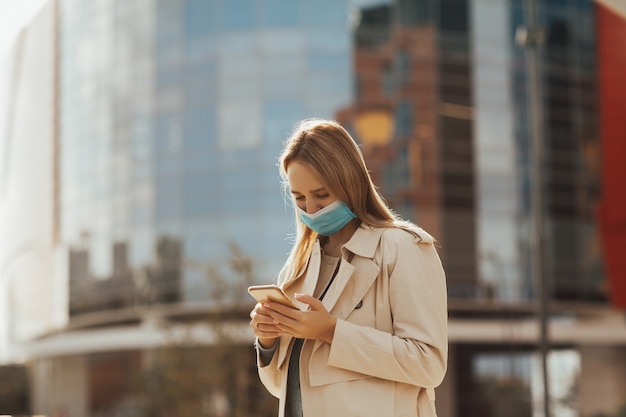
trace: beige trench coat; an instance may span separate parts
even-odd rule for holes
[[[325,308],[338,319],[332,344],[316,340],[305,340],[300,359],[300,378],[304,417],[344,417],[351,416],[368,417],[435,417],[434,388],[442,382],[447,368],[447,292],[444,272],[431,236],[417,227],[409,232],[404,229],[361,226],[342,249],[342,261],[335,279],[323,301]],[[280,399],[279,416],[283,417],[288,360],[293,338],[283,336],[270,364],[259,368],[260,379],[270,393]],[[313,294],[320,268],[321,252],[318,242],[313,249],[305,274],[300,278],[282,284],[288,294],[299,293]]]

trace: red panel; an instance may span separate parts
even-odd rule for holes
[[[597,3],[597,39],[599,82],[600,125],[602,148],[602,198],[599,208],[599,224],[605,259],[605,266],[610,282],[611,298],[615,307],[626,310],[626,20],[605,7]]]

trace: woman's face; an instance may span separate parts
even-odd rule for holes
[[[322,184],[311,168],[306,164],[296,160],[290,162],[286,171],[290,190],[295,201],[298,207],[309,214],[313,214],[323,208],[337,200]]]

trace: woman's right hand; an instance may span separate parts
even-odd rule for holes
[[[261,303],[257,303],[251,312],[250,315],[251,320],[249,324],[262,347],[269,348],[275,343],[275,339],[280,336],[280,332],[275,325],[272,318],[268,313],[268,311]]]

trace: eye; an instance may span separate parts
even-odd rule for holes
[[[320,199],[324,199],[329,197],[329,194],[325,193],[327,194],[319,194],[315,196]]]
[[[305,196],[301,195],[295,196],[295,195],[293,196],[296,206],[300,208],[300,209],[304,209],[306,205],[306,200]]]

